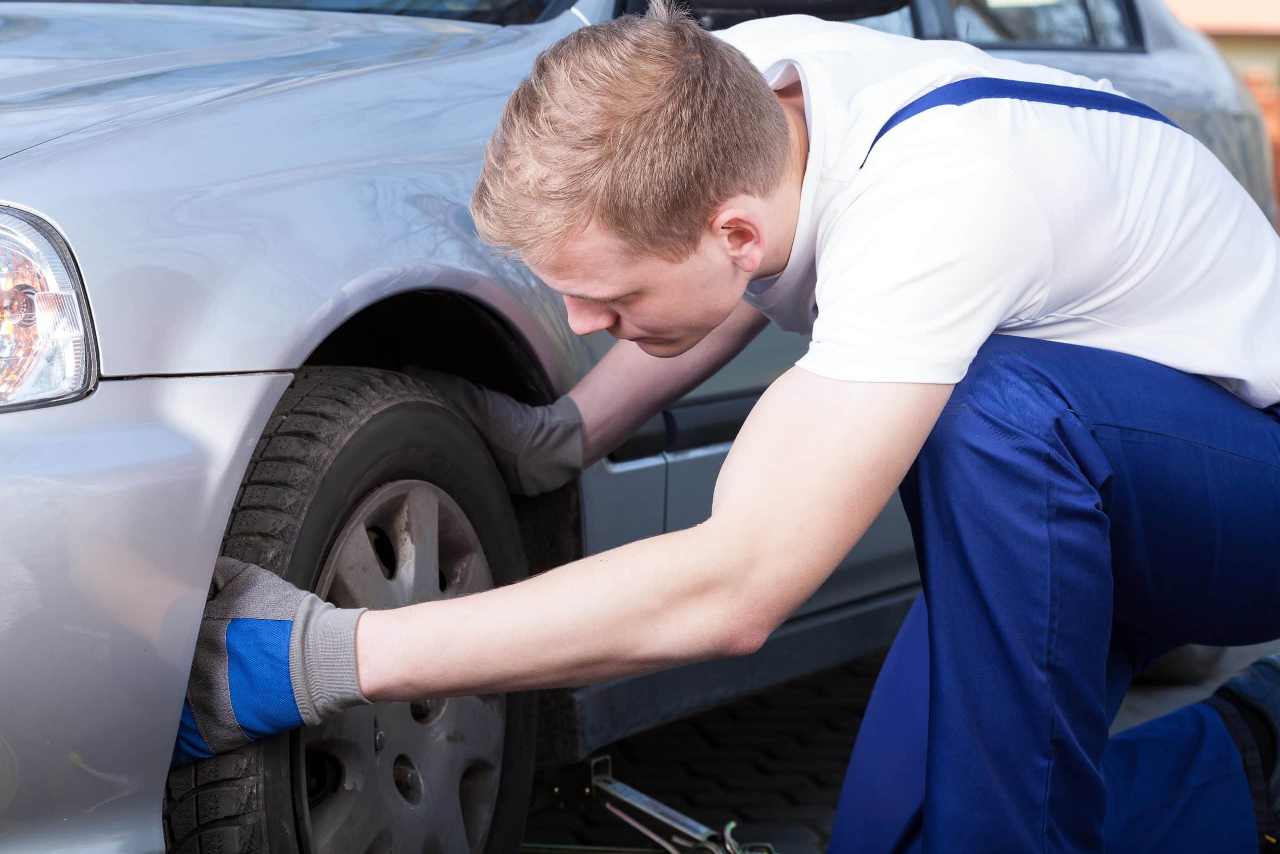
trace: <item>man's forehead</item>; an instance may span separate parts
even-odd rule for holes
[[[596,288],[610,281],[616,282],[637,260],[624,243],[612,235],[598,228],[585,230],[574,235],[531,267],[547,284],[560,291],[573,291],[588,287]]]
[[[630,254],[625,243],[595,223],[571,235],[552,252],[540,265],[553,275],[562,278],[569,278],[601,268],[625,259]]]

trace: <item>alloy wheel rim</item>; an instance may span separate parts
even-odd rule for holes
[[[377,703],[352,709],[321,726],[302,729],[294,760],[302,765],[294,780],[305,781],[306,795],[297,799],[302,810],[303,849],[314,854],[376,854],[393,850],[426,854],[465,854],[483,851],[496,806],[506,723],[505,697],[498,695],[422,699],[413,703]],[[335,539],[316,586],[316,593],[341,607],[361,606],[379,609],[454,598],[493,588],[493,577],[475,531],[457,503],[433,483],[405,479],[379,487],[357,506]]]

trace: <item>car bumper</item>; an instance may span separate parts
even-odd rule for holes
[[[142,851],[162,851],[161,812],[163,787],[211,571],[235,496],[256,440],[291,378],[287,373],[103,381],[90,397],[72,404],[0,415],[0,766],[0,850]]]

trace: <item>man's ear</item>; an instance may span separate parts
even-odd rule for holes
[[[749,274],[756,272],[764,261],[765,251],[763,222],[755,205],[739,203],[748,201],[742,198],[735,198],[720,206],[715,213],[710,224],[712,234],[734,265]]]

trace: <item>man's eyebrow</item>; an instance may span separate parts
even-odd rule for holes
[[[559,292],[563,296],[567,296],[584,301],[597,302],[604,302],[615,301],[631,295],[637,290],[628,290],[616,295],[604,297],[598,297],[581,295],[560,289]]]
[[[594,301],[592,302],[602,301],[595,297],[577,294],[563,289],[557,289],[561,295],[584,301]]]

